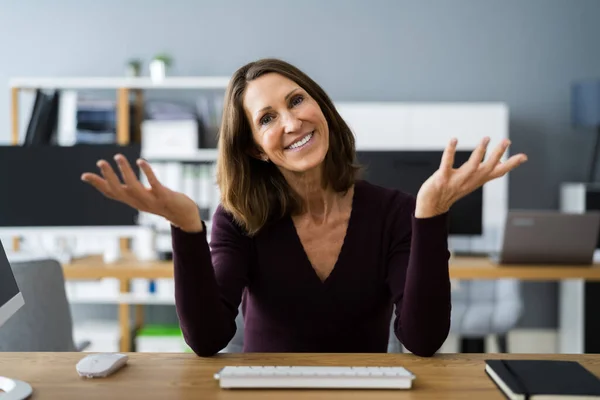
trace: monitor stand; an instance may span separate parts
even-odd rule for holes
[[[23,400],[28,398],[32,393],[32,387],[26,382],[6,377],[0,376],[0,390],[4,391],[4,393],[0,393],[0,400]]]

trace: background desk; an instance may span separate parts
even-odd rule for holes
[[[452,279],[470,280],[475,279],[498,279],[507,278],[537,281],[561,281],[561,311],[560,324],[561,352],[576,353],[589,352],[600,353],[600,293],[585,292],[584,286],[586,281],[600,282],[600,264],[589,267],[576,266],[528,265],[498,266],[485,257],[453,257],[450,261],[450,275]],[[140,327],[143,323],[143,311],[142,304],[136,304],[136,299],[126,296],[130,286],[130,280],[136,278],[156,279],[173,277],[173,261],[140,261],[128,255],[114,264],[105,264],[100,257],[88,257],[75,260],[71,263],[63,265],[65,279],[98,279],[110,277],[119,279],[121,290],[125,295],[119,306],[119,318],[121,330],[121,340],[120,351],[131,351],[130,320],[130,304],[135,305],[135,326]],[[584,306],[593,303],[594,308]],[[142,298],[139,303],[149,301]]]
[[[485,355],[475,354],[463,355],[445,354],[430,358],[421,358],[407,354],[245,354],[224,354],[211,358],[200,358],[191,354],[131,353],[128,365],[116,374],[104,379],[88,380],[77,375],[74,364],[82,357],[81,353],[0,353],[0,371],[12,378],[24,380],[30,383],[34,389],[33,399],[125,399],[255,399],[348,399],[425,399],[440,398],[452,400],[467,399],[505,399],[484,371],[486,358],[535,358],[577,360],[593,373],[600,377],[600,355]],[[329,390],[222,390],[212,375],[225,365],[253,365],[344,365],[405,366],[417,376],[412,390]]]
[[[500,266],[494,263],[487,258],[475,257],[456,257],[450,261],[450,274],[453,279],[491,279],[510,278],[522,280],[543,281],[558,281],[560,286],[559,301],[559,334],[558,353],[600,353],[600,263],[592,266],[568,265],[506,265]]]
[[[565,265],[556,266],[552,265],[521,265],[499,266],[486,257],[452,257],[450,261],[450,274],[452,279],[489,279],[512,278],[523,280],[529,280],[542,281],[547,280],[554,281],[566,279],[580,279],[592,281],[600,281],[600,264],[588,267]],[[106,277],[113,277],[125,280],[136,278],[147,278],[152,279],[173,277],[173,261],[139,261],[127,254],[123,259],[111,264],[105,264],[100,256],[95,256],[77,259],[70,263],[63,266],[66,279],[98,279]]]

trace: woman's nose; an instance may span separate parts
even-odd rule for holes
[[[283,122],[284,132],[287,133],[292,133],[296,132],[301,129],[302,121],[296,117],[293,113],[287,113],[283,118]]]

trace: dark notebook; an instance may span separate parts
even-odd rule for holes
[[[542,400],[591,399],[600,399],[600,379],[586,369],[579,363],[571,361],[543,360],[486,360],[486,372],[508,399]]]

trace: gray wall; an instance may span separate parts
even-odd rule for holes
[[[266,56],[281,57],[296,64],[315,78],[335,100],[454,101],[505,101],[510,107],[512,151],[528,153],[530,161],[510,176],[510,208],[557,208],[558,202],[557,187],[561,181],[584,179],[591,152],[592,135],[574,133],[569,125],[569,84],[573,79],[600,75],[600,53],[596,48],[600,35],[600,0],[336,0],[273,1],[111,0],[98,1],[82,0],[4,0],[0,6],[1,52],[0,81],[5,82],[12,76],[85,76],[122,74],[127,59],[134,56],[149,59],[156,51],[169,50],[175,57],[174,75],[228,75],[247,61]],[[554,284],[530,284],[526,286],[527,312],[522,325],[543,327],[556,325],[556,288]],[[9,141],[8,96],[0,96],[0,141]]]

